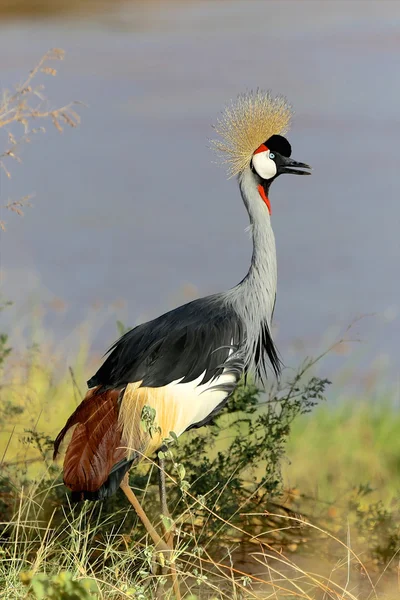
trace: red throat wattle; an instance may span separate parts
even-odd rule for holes
[[[268,209],[270,215],[272,214],[271,205],[270,206],[270,201],[265,192],[264,188],[261,184],[259,185],[258,186],[258,190],[261,197],[265,203]]]

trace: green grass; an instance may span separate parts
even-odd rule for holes
[[[105,540],[102,534],[108,524],[100,508],[87,504],[80,510],[64,507],[63,522],[57,526],[51,518],[44,523],[42,512],[52,489],[40,490],[34,485],[27,489],[21,489],[15,515],[2,532],[3,540],[9,534],[8,540],[2,543],[0,554],[0,598],[49,598],[71,600],[91,598],[149,600],[153,598],[174,598],[170,589],[168,572],[155,574],[155,570],[170,563],[162,559],[144,536],[134,541],[130,535],[122,534],[120,530],[126,516],[127,509],[122,509],[110,518],[114,527]],[[189,539],[178,530],[178,539],[172,559],[178,571],[183,595],[186,599],[241,599],[272,598],[276,599],[301,598],[308,600],[319,598],[340,598],[344,600],[360,600],[366,598],[396,598],[387,594],[389,587],[385,585],[385,596],[381,595],[382,579],[375,585],[364,563],[363,558],[356,555],[350,546],[334,536],[302,521],[298,517],[282,517],[281,527],[291,527],[291,520],[301,522],[305,530],[312,529],[336,547],[343,558],[330,566],[319,557],[307,562],[299,557],[278,552],[261,538],[268,536],[268,530],[257,540],[246,535],[245,531],[236,529],[251,547],[252,567],[240,564],[232,549],[226,549],[221,558],[215,558],[206,546],[193,545]],[[189,496],[187,517],[195,518],[195,499]],[[74,596],[66,585],[75,582]],[[394,585],[394,578],[386,576],[385,582]],[[50,595],[39,595],[44,587]]]
[[[389,502],[400,495],[400,412],[387,398],[377,402],[371,402],[366,399],[348,398],[337,405],[333,404],[319,406],[309,415],[299,417],[293,424],[287,447],[287,455],[291,464],[285,468],[285,479],[288,484],[299,486],[304,493],[310,496],[317,495],[323,501],[334,501],[340,492],[345,492],[360,484],[368,484],[374,489],[374,499]]]

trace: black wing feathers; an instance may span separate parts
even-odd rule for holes
[[[193,301],[153,320],[136,327],[120,338],[111,349],[108,357],[94,376],[88,382],[89,387],[100,385],[106,388],[114,388],[136,381],[142,381],[142,387],[161,387],[181,378],[183,384],[194,380],[204,373],[203,384],[222,372],[225,362],[231,354],[243,341],[244,334],[237,314],[221,300],[211,296]]]
[[[194,380],[204,373],[201,383],[206,383],[228,368],[238,379],[246,371],[248,365],[242,351],[245,345],[245,333],[243,323],[233,308],[217,295],[196,300],[169,312],[151,321],[138,326],[125,334],[113,345],[106,360],[97,372],[88,382],[88,387],[101,386],[106,389],[122,387],[132,382],[142,381],[142,387],[162,387],[181,378],[183,384]],[[267,368],[268,358],[276,375],[280,373],[281,363],[271,336],[267,322],[260,323],[259,337],[255,349],[254,363],[257,377],[264,383],[267,377]]]
[[[263,382],[266,378],[266,372],[267,356],[276,376],[280,374],[282,364],[277,352],[276,348],[271,337],[268,324],[264,322],[261,327],[259,338],[255,353],[255,360],[256,374]]]

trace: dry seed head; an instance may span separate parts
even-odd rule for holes
[[[217,152],[222,162],[228,165],[228,172],[231,177],[239,174],[249,165],[254,152],[257,148],[274,134],[284,135],[289,129],[293,112],[291,107],[283,96],[273,97],[270,92],[257,89],[256,91],[239,95],[236,101],[227,106],[218,120],[214,128],[221,139],[212,140],[211,145]]]

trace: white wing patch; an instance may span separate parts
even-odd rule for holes
[[[174,398],[182,407],[182,415],[186,416],[181,420],[187,423],[182,422],[180,431],[174,431],[178,436],[189,427],[206,419],[213,411],[228,395],[224,389],[218,389],[219,386],[223,386],[227,384],[234,384],[236,380],[235,374],[229,373],[223,373],[218,377],[209,381],[205,384],[201,384],[205,371],[199,378],[187,383],[180,383],[181,379],[171,383],[166,388],[171,388]]]
[[[121,426],[123,444],[127,449],[127,456],[130,457],[136,450],[139,454],[149,456],[159,449],[164,439],[173,431],[178,437],[189,427],[206,419],[220,403],[227,399],[228,393],[225,389],[219,389],[218,386],[229,384],[233,386],[238,378],[231,372],[223,372],[221,375],[201,385],[204,373],[191,382],[181,383],[182,379],[176,380],[165,386],[157,388],[145,387],[140,387],[140,382],[130,383],[126,388],[121,404],[119,414],[119,422]],[[154,424],[155,428],[159,427],[161,431],[154,432],[150,435],[145,431],[141,422],[143,407],[147,405],[155,409],[156,413]]]

